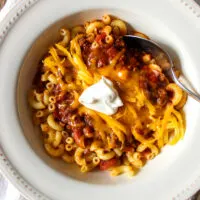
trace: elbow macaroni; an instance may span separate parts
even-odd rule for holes
[[[76,163],[81,166],[85,166],[86,164],[86,163],[85,159],[83,155],[84,153],[84,149],[83,149],[79,147],[75,150],[74,158]]]
[[[61,157],[64,153],[64,145],[62,144],[57,147],[59,148],[55,148],[50,145],[50,144],[47,143],[44,145],[46,150],[50,156],[55,157]]]
[[[131,177],[135,175],[135,170],[134,172],[133,167],[129,166],[122,165],[122,166],[115,167],[111,169],[111,176],[117,176],[122,173],[126,173],[129,177]]]
[[[119,30],[119,34],[122,35],[126,35],[127,33],[127,29],[126,25],[122,20],[116,19],[117,20],[113,20],[111,23],[111,27],[117,27]]]
[[[60,34],[63,38],[63,40],[59,43],[63,46],[67,46],[70,41],[70,31],[68,29],[64,29],[64,28],[60,30]]]
[[[34,92],[33,91],[29,93],[29,95],[28,100],[31,107],[37,110],[44,109],[45,107],[45,106],[42,101],[37,101],[35,95],[34,97]]]
[[[95,151],[98,157],[102,160],[108,160],[112,159],[115,155],[115,152],[113,151],[108,152],[104,152],[104,149],[98,149]]]
[[[53,129],[58,131],[62,131],[63,129],[63,128],[60,124],[55,121],[53,116],[51,113],[47,118],[47,122],[49,126]]]

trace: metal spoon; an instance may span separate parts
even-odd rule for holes
[[[161,48],[158,44],[153,41],[136,36],[132,35],[124,35],[123,38],[126,44],[129,48],[135,48],[143,50],[147,53],[149,53],[153,56],[156,61],[156,62],[171,79],[181,88],[193,98],[199,102],[200,102],[200,96],[194,89],[186,78],[182,75],[178,78],[175,73],[174,68],[173,62],[171,58],[168,53]]]

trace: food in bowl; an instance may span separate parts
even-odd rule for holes
[[[28,100],[33,112],[33,120],[35,124],[40,126],[46,151],[50,156],[61,158],[67,163],[76,163],[80,168],[81,172],[87,172],[97,169],[110,171],[112,176],[116,176],[122,173],[126,173],[129,177],[135,175],[139,170],[149,160],[153,159],[161,150],[167,144],[173,145],[183,138],[185,130],[185,124],[183,108],[187,100],[187,95],[174,83],[168,78],[164,71],[156,62],[152,55],[135,48],[127,48],[123,40],[122,36],[127,34],[128,31],[126,23],[121,20],[108,15],[104,15],[101,20],[96,20],[68,29],[63,28],[60,30],[61,40],[51,46],[46,54],[38,65],[38,71],[33,82],[33,86],[29,94]],[[130,34],[149,39],[145,34],[130,30]]]

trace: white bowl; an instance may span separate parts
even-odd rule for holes
[[[163,149],[160,155],[146,165],[136,177],[128,179],[124,176],[112,178],[106,173],[98,172],[83,174],[73,165],[68,165],[61,161],[49,157],[44,151],[39,129],[32,124],[31,115],[27,101],[27,91],[31,86],[38,62],[51,45],[57,41],[59,29],[64,26],[69,27],[79,24],[91,19],[99,18],[106,13],[114,15],[126,21],[136,30],[143,32],[162,45],[174,58],[176,62],[191,81],[198,91],[200,91],[200,70],[198,66],[200,62],[197,46],[200,40],[195,40],[200,34],[198,15],[190,14],[188,7],[187,15],[183,12],[185,8],[180,2],[162,1],[155,0],[151,3],[144,0],[120,2],[103,0],[96,2],[89,0],[82,1],[75,0],[71,2],[63,0],[44,0],[39,2],[26,12],[9,32],[0,48],[0,64],[1,68],[0,79],[0,94],[1,98],[0,111],[1,124],[0,129],[0,139],[2,148],[13,167],[7,161],[4,155],[0,156],[0,167],[12,182],[30,199],[88,199],[122,199],[126,194],[138,200],[143,199],[161,200],[176,198],[184,199],[190,196],[200,185],[198,169],[200,162],[197,158],[200,147],[199,143],[200,137],[198,133],[200,114],[200,105],[189,97],[185,110],[187,123],[187,130],[184,140],[179,142],[175,147],[168,146]],[[0,25],[0,28],[10,27],[9,23],[14,15],[18,13],[17,9],[25,9],[24,5],[28,6],[30,1],[23,0],[7,17]],[[189,186],[196,181],[193,190]],[[191,34],[186,32],[186,28],[190,30]],[[193,8],[194,4],[186,4]],[[183,189],[185,193],[180,193]]]

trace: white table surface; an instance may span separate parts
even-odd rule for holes
[[[26,200],[14,186],[4,177],[3,176],[0,170],[0,200]],[[0,11],[0,22],[3,19],[11,7],[15,5],[19,0],[7,0],[6,4],[4,6]],[[194,195],[194,196],[187,200],[200,200],[200,192]],[[195,0],[199,5],[200,5],[200,0]],[[0,6],[2,2],[6,0],[0,0]]]

